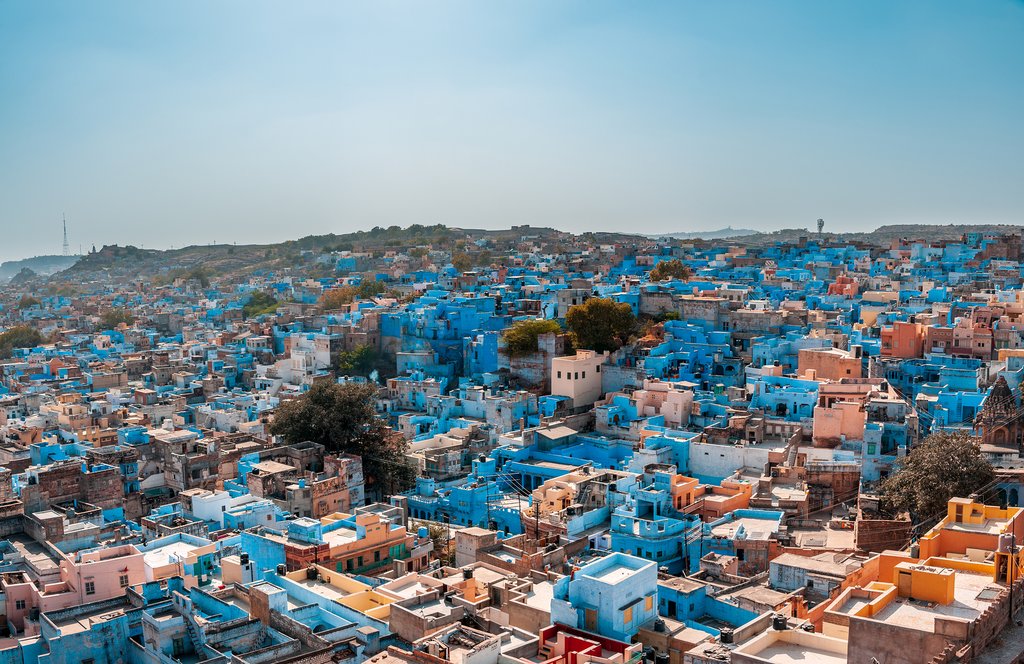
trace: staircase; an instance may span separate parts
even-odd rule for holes
[[[194,647],[197,653],[200,652],[205,644],[205,636],[195,621],[195,617],[190,614],[183,614],[185,625]]]

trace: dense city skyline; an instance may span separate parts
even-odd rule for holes
[[[1021,129],[1024,8],[1020,3],[840,3],[706,4],[518,3],[514,5],[346,3],[182,3],[170,4],[9,2],[0,7],[0,35],[6,56],[0,65],[0,227],[5,234],[0,260],[60,252],[60,214],[68,216],[72,251],[113,242],[159,248],[211,242],[275,242],[306,235],[415,223],[494,228],[526,223],[578,232],[589,230],[664,232],[740,227],[761,230],[807,226],[823,215],[833,229],[866,230],[888,223],[1020,223],[1022,216]]]

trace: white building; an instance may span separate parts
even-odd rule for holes
[[[551,395],[571,397],[574,407],[591,405],[602,397],[601,366],[607,361],[608,353],[600,354],[590,350],[577,350],[575,356],[556,357],[552,359]]]

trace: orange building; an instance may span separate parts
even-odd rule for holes
[[[719,486],[702,484],[697,479],[678,474],[671,479],[671,492],[673,505],[677,511],[688,513],[698,513],[704,519],[714,519],[736,510],[749,508],[754,486],[748,481],[736,478],[724,478]]]
[[[881,346],[880,354],[884,357],[907,358],[919,358],[923,356],[926,334],[926,326],[916,322],[897,321],[890,327],[885,327],[880,330]]]
[[[905,552],[884,552],[862,568],[875,573],[847,579],[837,597],[826,604],[821,620],[824,635],[848,641],[850,661],[868,661],[872,658],[897,664],[911,664],[922,661],[948,661],[945,654],[958,653],[969,659],[993,642],[1007,622],[1011,600],[1018,609],[1021,602],[1010,593],[1011,584],[1021,591],[1024,548],[1014,545],[1024,524],[1024,509],[991,507],[965,497],[948,501],[946,518],[919,540],[919,557]]]
[[[837,381],[843,378],[861,378],[863,370],[862,353],[861,347],[854,345],[849,352],[835,348],[827,349],[811,348],[798,350],[798,374],[812,379]]]

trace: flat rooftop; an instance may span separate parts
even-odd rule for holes
[[[779,641],[753,655],[776,664],[807,664],[811,661],[815,664],[846,664],[848,660],[846,656],[811,646],[799,644],[793,644]]]
[[[105,622],[110,619],[123,615],[124,611],[120,609],[108,610],[96,614],[86,615],[80,615],[59,621],[54,622],[55,626],[59,628],[62,635],[67,635],[79,633],[90,630],[94,624]]]
[[[622,580],[630,577],[636,570],[629,566],[622,564],[615,564],[609,566],[594,573],[587,575],[609,584],[615,584]]]
[[[307,579],[303,578],[298,580],[292,579],[295,583],[305,588],[309,591],[323,598],[336,602],[348,596],[351,593],[346,592],[339,588],[328,583],[321,582],[314,579]]]
[[[956,618],[967,621],[974,620],[988,608],[1004,587],[994,583],[990,577],[957,571],[955,576],[954,601],[947,605],[921,602],[907,598],[897,597],[874,618],[889,624],[899,625],[928,632],[934,631],[935,618]]]
[[[165,566],[180,561],[184,562],[188,555],[198,547],[188,543],[179,541],[173,542],[145,552],[144,559],[146,565],[152,568]]]
[[[545,612],[550,612],[551,608],[551,602],[553,598],[553,584],[549,582],[534,583],[533,588],[522,599],[529,607]]]
[[[779,522],[774,520],[743,517],[715,527],[711,531],[713,536],[734,539],[742,527],[746,532],[746,540],[768,540],[770,535],[778,531]]]
[[[942,529],[958,532],[975,533],[982,534],[997,535],[1005,529],[1009,523],[1009,519],[985,519],[982,523],[976,524],[951,522],[947,522]]]

